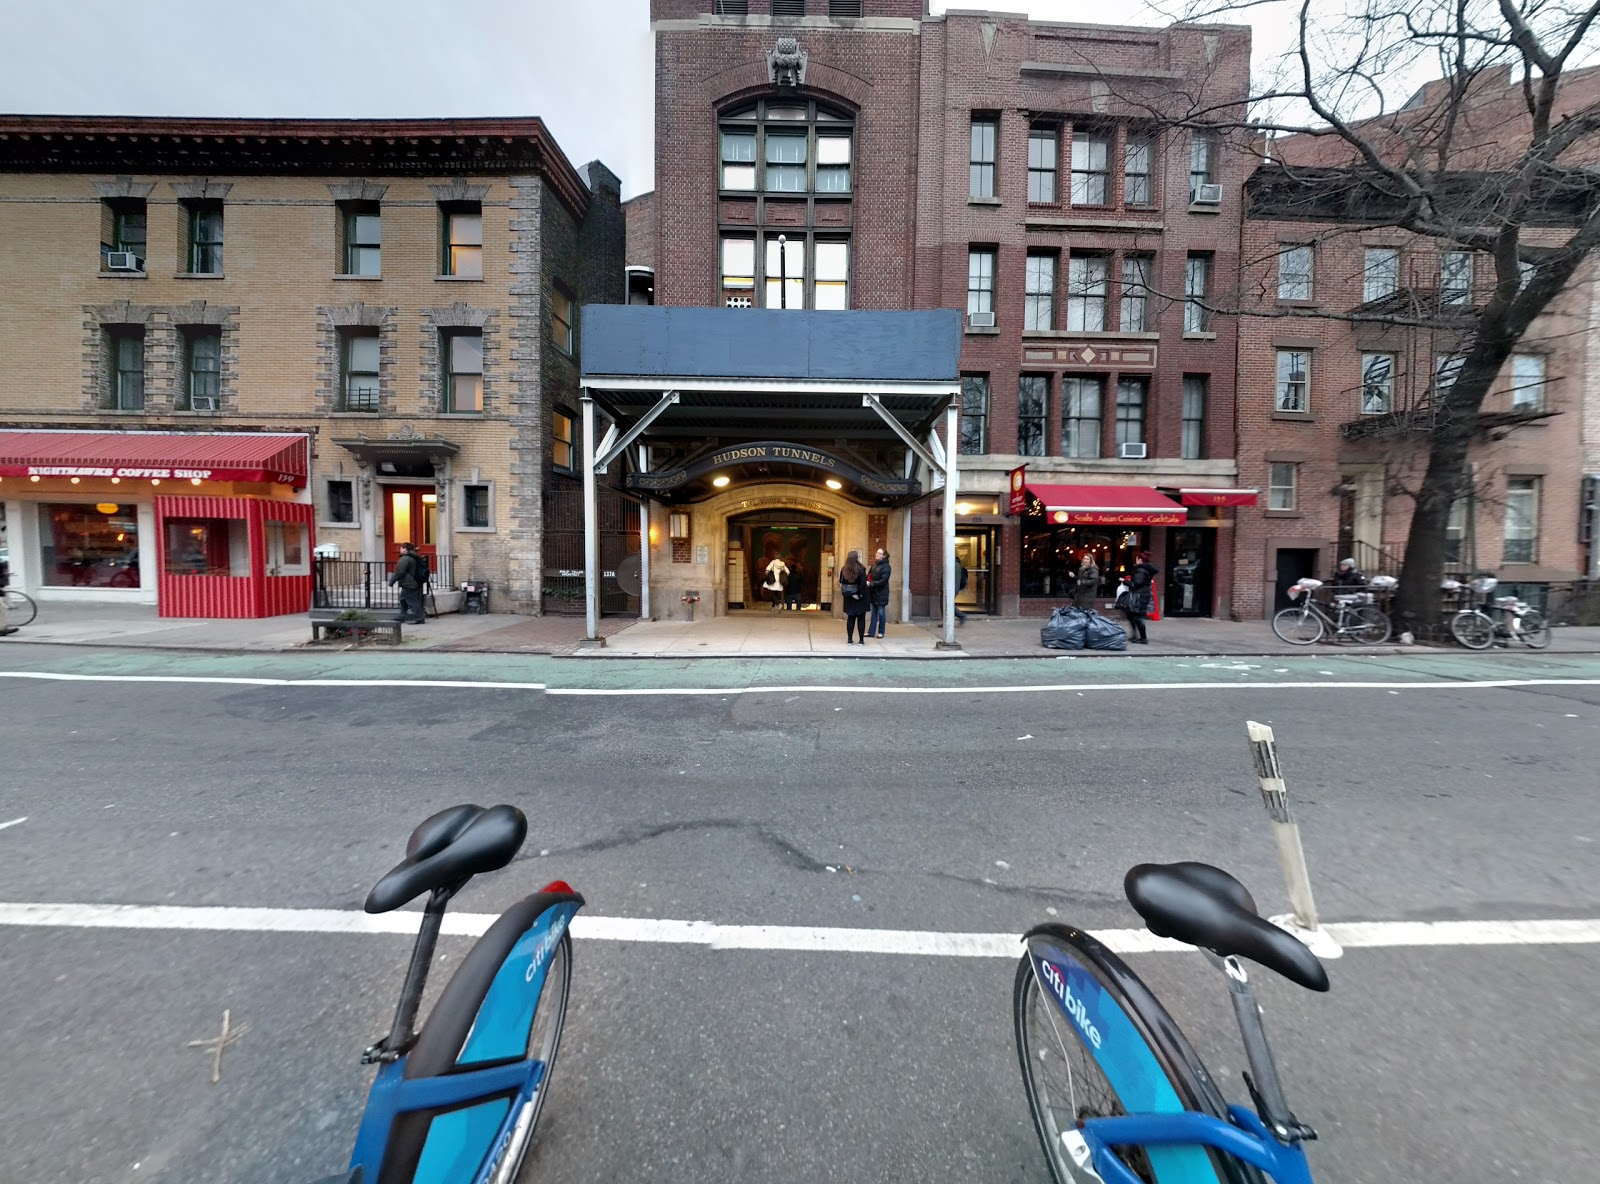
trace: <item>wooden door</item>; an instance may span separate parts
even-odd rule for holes
[[[419,551],[429,557],[430,567],[435,567],[437,531],[437,497],[433,486],[398,486],[384,486],[385,558],[391,569],[399,556],[401,544],[408,541],[415,543]]]

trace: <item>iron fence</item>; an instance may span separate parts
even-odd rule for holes
[[[388,562],[325,557],[317,557],[314,561],[313,606],[319,608],[399,609],[399,589],[389,585],[387,578],[393,567]],[[429,556],[430,572],[430,588],[434,590],[454,588],[453,556]]]

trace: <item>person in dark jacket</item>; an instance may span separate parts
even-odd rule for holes
[[[401,544],[402,552],[396,563],[393,575],[393,582],[399,589],[400,611],[399,619],[404,623],[415,624],[426,624],[426,618],[423,600],[422,565],[414,543],[408,541]]]
[[[1353,558],[1345,558],[1339,562],[1337,572],[1331,581],[1332,585],[1337,587],[1364,588],[1368,583],[1368,579],[1358,566]]]
[[[839,575],[841,599],[847,624],[847,644],[854,644],[858,635],[863,646],[867,635],[865,631],[865,619],[869,609],[870,597],[867,585],[868,570],[861,562],[859,552],[851,550],[840,570]]]
[[[1117,603],[1122,609],[1129,623],[1132,643],[1148,644],[1145,620],[1154,607],[1153,581],[1159,570],[1150,560],[1148,553],[1139,553],[1134,567],[1130,575],[1128,591],[1119,596]]]
[[[807,574],[802,555],[792,554],[788,562],[789,573],[785,587],[785,601],[787,609],[797,611],[801,610],[805,601],[805,582]]]
[[[887,611],[890,595],[891,568],[888,554],[882,547],[876,550],[873,564],[868,575],[868,587],[870,595],[871,615],[868,624],[866,636],[880,638],[885,637]]]

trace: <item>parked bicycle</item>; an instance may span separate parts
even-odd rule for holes
[[[1392,626],[1388,615],[1376,605],[1377,595],[1369,590],[1339,594],[1333,597],[1332,611],[1317,602],[1314,595],[1323,582],[1312,579],[1303,579],[1289,589],[1289,597],[1300,602],[1278,612],[1272,620],[1273,631],[1284,641],[1298,645],[1311,645],[1329,635],[1335,643],[1347,639],[1363,644],[1381,644],[1391,636]]]
[[[1231,874],[1205,863],[1135,866],[1124,879],[1127,896],[1152,933],[1193,944],[1226,975],[1249,1069],[1244,1078],[1256,1109],[1228,1105],[1176,1023],[1132,970],[1092,936],[1075,928],[1050,923],[1030,930],[1015,980],[1014,1013],[1018,1055],[1035,1125],[1056,1184],[1258,1184],[1257,1168],[1278,1184],[1312,1184],[1302,1143],[1317,1136],[1290,1111],[1266,1036],[1259,1007],[1239,957],[1248,958],[1311,990],[1329,989],[1327,973],[1315,955],[1292,935],[1260,917],[1248,891]]]
[[[0,593],[4,599],[7,620],[12,627],[20,627],[31,623],[37,615],[37,604],[31,597],[17,589],[6,587]]]
[[[527,827],[525,816],[512,806],[459,805],[430,816],[409,836],[405,858],[374,886],[364,906],[369,913],[389,912],[425,893],[429,895],[390,1032],[363,1053],[363,1063],[378,1063],[348,1171],[320,1184],[513,1184],[529,1148],[560,1042],[569,991],[571,966],[570,920],[585,901],[564,882],[555,881],[506,910],[476,942],[446,986],[420,1030],[412,1032],[448,901],[475,875],[505,867],[522,847]]]
[[[1470,582],[1468,589],[1482,597],[1481,603],[1463,608],[1450,619],[1450,632],[1457,642],[1469,649],[1484,650],[1496,645],[1508,647],[1513,640],[1537,649],[1547,648],[1551,641],[1550,625],[1543,614],[1518,597],[1493,595],[1499,581],[1492,577],[1483,576]],[[1445,582],[1445,592],[1459,592],[1462,586],[1454,580]]]

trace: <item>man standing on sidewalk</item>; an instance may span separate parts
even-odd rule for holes
[[[402,553],[394,568],[394,583],[399,587],[400,619],[403,623],[416,624],[426,624],[426,618],[423,600],[423,566],[414,543],[408,541],[401,544]]]

